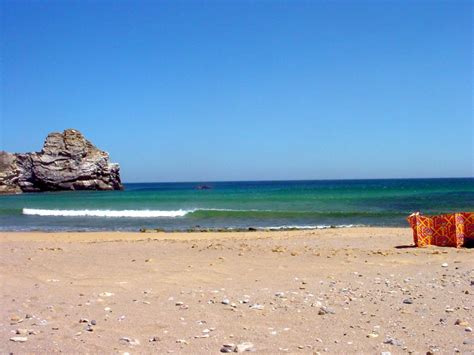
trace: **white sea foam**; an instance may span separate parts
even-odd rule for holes
[[[203,208],[199,208],[187,210],[180,209],[178,210],[90,210],[86,209],[82,210],[39,209],[31,208],[23,208],[22,213],[25,215],[46,216],[59,217],[95,217],[118,218],[170,218],[183,217],[191,213],[198,211],[230,211],[241,212],[256,211],[260,212],[263,210],[241,210],[235,209]],[[293,229],[298,230],[321,229],[336,228],[346,228],[359,227],[364,226],[359,224],[350,224],[346,225],[288,225],[261,227],[256,227],[257,230],[289,230]],[[230,226],[229,230],[235,229]]]
[[[80,210],[44,209],[23,208],[22,213],[25,215],[48,216],[81,217],[110,217],[147,218],[166,217],[170,218],[177,217],[183,217],[190,213],[198,211],[210,211],[237,212],[260,211],[255,209],[247,210],[211,208],[200,208],[185,210],[181,209],[177,210],[87,210],[89,209]],[[267,212],[264,209],[263,212]]]
[[[342,224],[340,225],[284,225],[278,226],[256,227],[229,227],[225,229],[230,230],[246,230],[249,228],[262,231],[268,231],[291,230],[311,230],[320,229],[343,228],[349,228],[364,227],[367,225],[359,224]]]
[[[266,230],[282,230],[295,229],[299,230],[306,229],[312,230],[313,229],[320,229],[341,228],[348,228],[361,227],[364,225],[358,224],[344,224],[340,225],[288,225],[278,226],[264,227],[259,229]]]
[[[41,209],[23,208],[22,214],[26,215],[47,216],[83,217],[118,217],[141,218],[170,217],[182,217],[194,210],[168,210],[170,211],[162,210],[68,210],[46,209]]]

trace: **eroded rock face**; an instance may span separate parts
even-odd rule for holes
[[[0,151],[0,193],[17,193],[21,192],[18,182],[19,175],[20,171],[17,165],[17,159],[15,154],[7,153],[9,152]]]
[[[50,133],[46,139],[41,152],[21,154],[14,154],[0,151],[0,193],[36,192],[43,191],[78,190],[118,190],[123,189],[120,178],[118,164],[110,163],[108,153],[98,149],[78,131],[73,129],[68,129],[61,133]]]

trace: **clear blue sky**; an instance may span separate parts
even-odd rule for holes
[[[76,127],[120,164],[124,181],[194,181],[219,180],[364,178],[474,176],[473,84],[473,3],[469,1],[87,1],[1,1],[1,92],[0,149],[18,152],[39,150],[48,132]]]

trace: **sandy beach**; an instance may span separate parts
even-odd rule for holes
[[[203,354],[247,350],[263,353],[416,353],[474,353],[474,309],[474,259],[472,250],[434,247],[419,249],[412,247],[411,229],[405,228],[351,228],[300,231],[204,233],[140,233],[122,232],[76,233],[0,232],[0,339],[0,353],[90,352],[95,353],[198,353]]]

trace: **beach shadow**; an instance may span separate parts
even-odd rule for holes
[[[416,248],[416,246],[414,245],[398,245],[400,246],[395,246],[396,249],[407,249]]]
[[[474,248],[474,240],[472,239],[468,239],[470,240],[465,241],[463,245],[462,244],[462,248],[467,248],[469,249]],[[398,245],[400,246],[395,246],[396,249],[407,249],[418,248],[414,245]]]
[[[469,239],[465,239],[464,242],[463,247],[466,248],[474,248],[474,238],[467,238]]]

